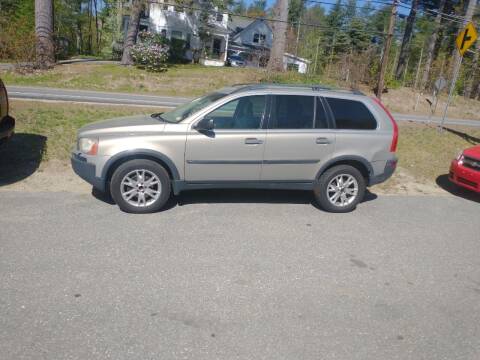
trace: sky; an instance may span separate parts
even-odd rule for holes
[[[410,10],[404,7],[399,7],[398,11],[400,12],[398,13],[407,16]],[[269,7],[273,6],[276,1],[277,0],[267,0],[267,7]],[[357,6],[363,6],[367,1],[365,0],[357,0]],[[329,10],[334,6],[324,5],[326,4],[321,4],[327,11]],[[383,5],[379,4],[373,4],[372,2],[371,6],[375,8],[379,8]],[[337,1],[335,0],[321,0],[327,2],[334,4]],[[246,4],[248,5],[254,2],[254,0],[245,0]],[[347,3],[347,0],[342,0],[342,3]],[[313,3],[310,4],[314,5]]]

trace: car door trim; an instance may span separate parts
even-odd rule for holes
[[[262,160],[187,160],[186,162],[189,164],[201,165],[205,165],[228,164],[235,164],[233,165],[240,164],[262,164]]]
[[[263,164],[268,165],[291,164],[313,164],[318,163],[321,159],[301,159],[297,160],[265,160],[261,161],[251,160],[187,160],[187,164],[203,165],[207,164],[210,165],[215,164],[213,165],[220,164]]]

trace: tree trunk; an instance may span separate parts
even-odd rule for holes
[[[413,28],[416,17],[419,0],[413,0],[410,13],[408,17],[405,29],[401,47],[399,59],[397,65],[395,75],[395,77],[398,81],[402,76],[405,69],[407,58],[409,57],[410,51],[411,39],[413,31]]]
[[[48,69],[53,67],[55,63],[55,47],[53,35],[53,28],[54,24],[53,19],[53,0],[35,0],[35,22],[36,44],[36,66],[41,69]]]
[[[133,65],[133,60],[130,53],[131,49],[136,42],[138,32],[140,23],[140,16],[142,8],[142,0],[133,0],[131,8],[129,21],[127,33],[124,45],[123,53],[121,63],[123,65]]]
[[[269,70],[284,71],[283,58],[285,50],[286,40],[286,36],[288,16],[288,0],[277,0],[274,10],[274,18],[279,21],[275,21],[273,24],[273,40],[268,67]]]
[[[431,68],[431,63],[432,65],[434,55],[435,45],[437,41],[439,31],[442,17],[441,13],[443,13],[446,4],[446,0],[441,0],[439,5],[438,12],[435,19],[433,32],[429,40],[426,56],[425,67],[423,73],[422,80],[420,84],[420,90],[423,91],[428,82]]]
[[[97,0],[94,0],[95,21],[96,39],[96,47],[97,53],[100,51],[99,46],[99,28],[98,13]]]

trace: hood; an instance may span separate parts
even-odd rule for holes
[[[79,129],[78,134],[80,136],[100,135],[123,132],[132,133],[142,132],[163,131],[165,123],[158,119],[153,118],[149,115],[142,115],[123,117],[110,119],[89,124]]]
[[[463,152],[465,156],[471,157],[476,159],[480,159],[480,145],[478,145],[467,149]]]

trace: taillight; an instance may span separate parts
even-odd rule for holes
[[[399,132],[398,126],[392,115],[389,111],[376,97],[372,97],[372,98],[384,111],[387,115],[391,121],[393,126],[393,136],[390,148],[390,152],[396,152],[397,149]]]

